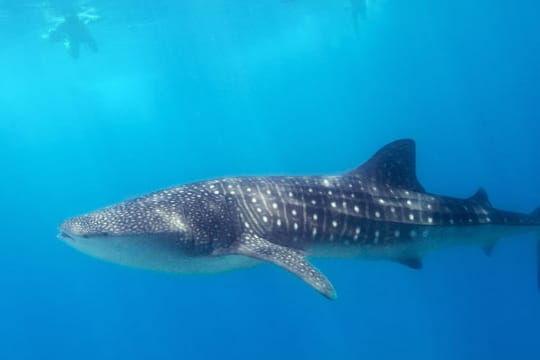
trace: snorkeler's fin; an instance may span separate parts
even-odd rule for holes
[[[86,39],[86,43],[89,49],[95,53],[99,52],[98,51],[98,47],[96,42],[94,38],[89,34],[88,34]]]
[[[358,11],[353,8],[351,11],[351,15],[353,30],[357,38],[359,35],[359,15]]]
[[[73,59],[77,59],[79,58],[80,48],[80,44],[78,41],[71,39],[70,39],[67,45],[69,53]]]

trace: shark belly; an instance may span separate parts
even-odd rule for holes
[[[254,266],[261,262],[255,259],[238,255],[214,256],[207,254],[193,254],[186,251],[173,240],[148,237],[127,236],[112,238],[106,237],[102,238],[96,237],[91,240],[80,241],[76,239],[70,244],[82,252],[102,260],[126,266],[150,270],[173,273],[218,273]]]

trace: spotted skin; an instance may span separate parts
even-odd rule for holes
[[[336,293],[332,285],[322,273],[308,262],[301,251],[273,243],[258,236],[253,234],[245,234],[242,235],[241,240],[236,248],[236,252],[241,255],[250,256],[265,261],[271,262],[288,270],[308,283],[327,298],[332,299],[336,299]]]
[[[61,237],[82,250],[98,257],[130,265],[179,272],[204,271],[211,267],[223,270],[243,266],[245,259],[270,262],[297,275],[326,297],[335,298],[334,288],[325,276],[306,260],[306,256],[351,257],[391,260],[416,269],[422,267],[421,258],[426,252],[439,247],[473,243],[491,250],[500,237],[539,231],[540,217],[537,212],[529,215],[497,210],[491,205],[485,192],[481,188],[472,198],[460,199],[426,193],[416,178],[415,149],[413,140],[400,140],[386,146],[356,170],[340,176],[262,177],[241,177],[220,179],[186,185],[163,190],[65,221],[61,226]]]

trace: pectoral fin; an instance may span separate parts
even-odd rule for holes
[[[227,252],[250,257],[269,262],[287,270],[299,277],[320,293],[329,299],[336,299],[336,293],[331,283],[321,272],[308,262],[301,251],[276,244],[255,235],[249,234],[244,234],[236,245],[226,251]]]
[[[406,258],[401,258],[396,260],[396,262],[397,262],[412,269],[418,270],[422,269],[423,265],[422,261],[420,258],[414,257],[404,257]]]

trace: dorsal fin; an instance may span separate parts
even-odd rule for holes
[[[492,206],[489,200],[487,193],[484,188],[480,187],[476,193],[467,200],[472,201],[473,201],[479,204],[480,205],[491,208]]]
[[[425,192],[424,188],[418,181],[416,175],[416,165],[415,142],[410,139],[403,139],[390,143],[382,148],[370,159],[365,163],[356,169],[348,173],[349,176],[360,176],[365,177],[377,183],[382,183],[394,187],[419,192]]]

